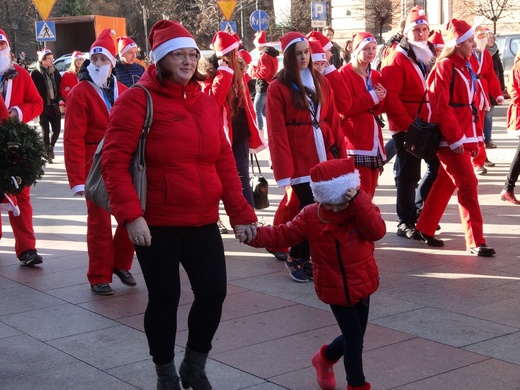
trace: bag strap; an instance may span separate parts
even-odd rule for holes
[[[131,88],[138,87],[144,91],[146,96],[146,113],[142,131],[141,137],[146,137],[151,127],[153,120],[153,101],[151,97],[151,95],[147,88],[140,84],[136,83],[131,86]]]
[[[150,130],[152,124],[153,118],[153,101],[150,93],[147,88],[140,84],[136,83],[131,86],[131,88],[138,87],[144,91],[146,96],[146,113],[144,123],[142,129],[140,138],[138,144],[137,150],[139,154],[139,167],[140,165],[143,169],[145,165],[145,150],[146,138]]]
[[[257,157],[256,152],[255,154],[251,153],[250,152],[250,156],[252,172],[253,176],[255,174],[254,170],[254,166],[253,157],[254,156],[255,161],[256,159],[256,164],[258,169],[259,175],[262,175],[259,163]]]

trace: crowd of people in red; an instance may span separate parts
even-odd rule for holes
[[[254,42],[261,55],[254,66],[238,35],[218,31],[212,41],[213,56],[201,59],[199,47],[188,30],[176,21],[162,20],[154,25],[149,36],[152,64],[146,68],[134,63],[136,45],[129,37],[119,37],[117,48],[110,30],[103,30],[90,49],[90,59],[84,60],[81,52],[74,52],[71,68],[62,78],[53,67],[51,51],[40,52],[40,66],[31,74],[11,61],[9,41],[0,29],[0,114],[26,122],[39,116],[51,160],[60,131],[61,112],[65,112],[64,149],[66,172],[74,196],[84,196],[85,182],[98,144],[104,140],[102,170],[117,228],[112,235],[111,214],[87,199],[88,279],[93,293],[110,296],[113,273],[127,286],[137,285],[130,271],[135,251],[150,295],[144,321],[151,355],[157,371],[157,389],[212,389],[204,368],[220,319],[226,292],[226,274],[219,208],[222,200],[237,240],[255,247],[265,247],[284,262],[294,282],[314,281],[317,297],[330,306],[342,333],[329,344],[323,345],[312,358],[320,389],[335,389],[333,365],[343,357],[349,390],[370,390],[362,365],[363,341],[368,319],[370,295],[377,290],[379,280],[373,245],[386,234],[385,223],[373,201],[382,169],[395,148],[397,235],[441,248],[445,243],[435,233],[451,196],[456,190],[467,252],[489,258],[497,252],[485,239],[478,195],[478,175],[492,164],[486,157],[486,147],[496,147],[485,133],[493,106],[503,104],[504,81],[498,78],[488,44],[489,31],[452,18],[444,32],[431,32],[427,17],[418,5],[409,12],[399,36],[385,47],[385,55],[379,58],[381,70],[371,69],[377,54],[377,41],[370,32],[359,32],[349,42],[348,61],[343,65],[330,28],[306,34],[291,31],[280,38],[284,67],[278,72],[277,50],[267,44],[265,32],[258,33]],[[271,226],[258,226],[249,179],[249,155],[268,148],[275,183],[286,191]],[[29,186],[14,197],[18,206],[8,212],[16,243],[16,253],[22,265],[35,266],[43,261],[36,251]],[[148,182],[146,206],[144,210],[132,184],[129,166],[139,140],[147,106],[143,89],[129,87],[136,82],[148,90],[153,100],[153,120],[145,149]],[[421,176],[421,160],[405,150],[406,133],[416,118],[439,125],[442,138],[436,155],[425,160],[427,171]],[[180,287],[180,264],[187,272],[195,298],[188,319],[189,332],[184,358],[177,373],[174,357]],[[519,135],[520,65],[518,57],[506,88],[513,101],[508,111],[508,130]],[[520,205],[513,191],[520,172],[520,144],[500,198]],[[392,141],[383,143],[384,113]]]

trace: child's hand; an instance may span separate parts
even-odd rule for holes
[[[359,188],[351,188],[349,189],[348,189],[345,195],[345,200],[346,202],[350,202],[354,199],[358,192]]]
[[[246,243],[246,244],[252,241],[256,236],[257,231],[255,230],[257,229],[256,224],[252,224],[248,225],[237,225],[233,227],[234,233],[235,231],[235,236],[239,241],[241,243]]]

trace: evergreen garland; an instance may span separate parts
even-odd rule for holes
[[[42,137],[38,133],[35,128],[23,123],[18,120],[8,119],[0,121],[0,199],[2,194],[9,193],[14,194],[18,193],[25,187],[33,184],[43,176],[43,167],[48,159],[47,150]]]

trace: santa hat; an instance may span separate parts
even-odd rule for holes
[[[251,64],[252,58],[250,54],[247,50],[243,49],[242,49],[238,51],[238,54],[243,60],[246,64],[247,65]]]
[[[0,29],[0,41],[5,41],[8,45],[9,47],[9,42],[5,33],[4,30]]]
[[[267,44],[266,37],[266,32],[264,31],[260,31],[255,34],[254,42],[253,40],[253,42],[256,47],[261,47],[266,45]]]
[[[295,43],[307,41],[307,40],[304,35],[298,32],[290,32],[281,37],[280,39],[282,51],[284,54],[288,48]]]
[[[316,31],[312,31],[306,35],[306,38],[310,41],[315,40],[313,41],[318,41],[322,46],[324,51],[330,50],[333,46],[331,41],[323,34],[320,32]]]
[[[433,44],[435,48],[444,48],[444,40],[442,34],[440,30],[436,30],[428,39],[429,42]]]
[[[239,43],[235,37],[231,34],[227,32],[223,31],[218,31],[214,36],[210,47],[214,50],[217,57],[221,57],[226,54],[239,47]]]
[[[116,64],[116,50],[114,41],[113,36],[115,36],[115,31],[110,29],[104,29],[99,35],[95,42],[91,45],[90,52],[90,57],[94,54],[104,54],[110,61],[114,68]]]
[[[412,9],[408,15],[406,20],[404,29],[403,34],[405,35],[417,25],[423,24],[429,26],[429,24],[424,11],[419,5],[415,5]]]
[[[122,36],[116,38],[118,46],[118,52],[121,57],[123,55],[127,52],[133,48],[137,48],[137,44],[132,39],[127,36]]]
[[[74,60],[79,59],[84,59],[83,54],[83,53],[79,51],[75,51],[72,53],[72,57]]]
[[[313,61],[314,62],[318,62],[327,61],[326,55],[324,50],[320,43],[321,42],[310,40],[309,39],[309,44],[311,52],[311,57]]]
[[[360,186],[360,179],[359,172],[355,168],[353,156],[341,159],[336,159],[320,162],[311,169],[310,174],[310,184],[314,198],[319,203],[340,204],[345,202],[345,193],[351,188],[356,188]]]
[[[446,46],[453,47],[465,41],[470,38],[474,35],[474,31],[468,23],[462,20],[452,19],[447,25],[447,39]]]
[[[48,55],[52,54],[52,51],[49,49],[44,49],[42,50],[37,52],[39,62],[40,61],[42,61],[46,55]]]
[[[373,42],[377,44],[377,42],[375,38],[371,33],[367,32],[361,32],[361,33],[354,34],[352,43],[353,53],[352,52],[353,57],[357,56],[357,55],[368,43]]]
[[[148,38],[150,46],[152,49],[151,57],[155,64],[170,52],[176,50],[186,48],[193,48],[200,52],[200,51],[193,37],[186,28],[182,26],[179,22],[171,20],[159,20],[152,28]]]

